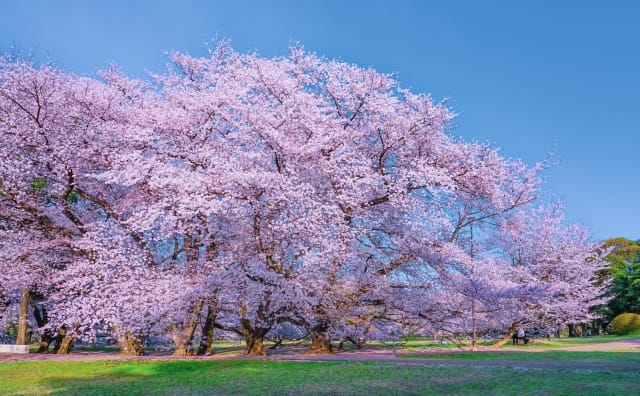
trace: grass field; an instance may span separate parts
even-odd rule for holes
[[[629,339],[640,338],[640,335],[619,336],[611,335],[605,335],[603,336],[581,337],[571,337],[544,339],[545,338],[536,339],[532,339],[530,343],[526,345],[514,345],[510,342],[501,348],[505,349],[550,349],[570,347],[595,344],[606,343],[625,340]]]
[[[367,347],[399,352],[401,358],[391,362],[359,361],[303,361],[245,360],[232,357],[241,351],[243,343],[223,341],[216,343],[216,350],[233,360],[109,360],[77,361],[65,360],[0,362],[0,395],[258,395],[440,395],[623,395],[640,394],[640,350],[596,352],[550,351],[554,348],[593,345],[625,340],[632,337],[601,336],[601,337],[536,340],[530,345],[516,347],[509,345],[501,349],[478,352],[455,351],[456,343],[442,343],[424,338],[408,339],[398,343],[368,343]],[[112,357],[115,348],[80,348],[75,351],[109,352]],[[306,345],[295,342],[301,353]],[[532,352],[533,347],[545,352]]]
[[[557,352],[541,352],[537,353],[527,352],[468,352],[463,352],[452,353],[408,354],[400,354],[398,357],[412,359],[433,359],[476,360],[495,360],[518,361],[553,362],[608,363],[636,363],[640,369],[640,352],[571,352],[567,351]]]
[[[506,344],[500,349],[511,350],[551,349],[611,342],[623,340],[630,338],[640,338],[640,335],[628,336],[618,336],[608,335],[606,336],[582,337],[567,338],[533,339],[526,345],[518,345]],[[400,341],[383,342],[377,341],[370,341],[363,345],[367,347],[380,348],[399,349],[407,352],[437,349],[445,349],[450,350],[470,347],[470,340],[462,340],[454,342],[450,340],[442,342],[429,337],[404,338]],[[237,354],[243,351],[245,345],[243,341],[215,340],[213,346],[216,354]],[[118,352],[118,347],[114,345],[110,346],[104,346],[78,345],[73,348],[73,352]],[[157,346],[153,345],[146,350],[151,353],[172,351],[170,347]],[[286,341],[281,345],[296,345],[303,349],[309,347],[310,343],[305,341],[299,342]],[[343,345],[345,351],[352,351],[357,349],[354,344],[347,342]],[[496,340],[480,340],[478,344],[482,346],[491,346]],[[30,349],[33,354],[38,350],[38,344],[33,344]],[[273,343],[267,341],[266,346],[270,347]]]
[[[46,395],[137,395],[160,394],[169,395],[184,394],[207,395],[214,394],[227,395],[415,395],[419,394],[538,395],[556,394],[569,395],[627,395],[640,393],[640,372],[624,372],[473,367],[417,367],[369,362],[288,362],[247,360],[225,361],[183,361],[121,361],[0,363],[0,384],[2,394],[15,395],[41,394]]]
[[[635,338],[640,338],[640,335],[621,336],[605,335],[604,336],[551,338],[552,339],[537,338],[531,339],[530,343],[526,345],[514,345],[510,342],[501,347],[502,350],[520,350],[543,349],[553,349],[596,344],[606,343]],[[470,341],[464,340],[455,343],[449,341],[445,342],[435,341],[431,338],[419,337],[413,337],[397,343],[389,343],[386,345],[399,347],[406,351],[418,351],[432,349],[455,349],[460,347],[464,348],[470,346]],[[490,346],[495,343],[495,340],[480,340],[477,345],[484,346]]]

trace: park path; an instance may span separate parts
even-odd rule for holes
[[[579,361],[548,361],[530,360],[470,359],[442,358],[443,354],[449,353],[454,354],[460,351],[442,350],[426,352],[411,352],[410,355],[421,355],[421,358],[405,358],[401,349],[377,348],[365,348],[356,351],[342,352],[330,355],[303,355],[300,348],[290,347],[282,347],[270,355],[263,357],[250,357],[239,354],[218,354],[209,356],[177,357],[165,354],[136,357],[122,356],[115,353],[97,352],[78,352],[67,355],[43,354],[0,354],[0,362],[39,361],[85,361],[108,360],[162,361],[185,360],[251,360],[274,361],[331,361],[354,362],[369,362],[391,364],[400,366],[415,367],[460,366],[532,369],[558,369],[608,371],[640,371],[640,363],[620,361],[613,362],[593,361],[586,359]],[[552,349],[500,350],[489,348],[484,348],[478,353],[487,352],[508,354],[516,352],[589,351],[640,351],[640,339],[630,339],[628,340]],[[439,358],[429,357],[437,353]]]

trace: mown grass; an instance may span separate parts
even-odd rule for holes
[[[224,361],[181,361],[111,361],[63,362],[59,361],[0,363],[0,393],[10,395],[29,395],[33,394],[54,395],[211,395],[410,395],[425,394],[532,395],[551,394],[574,395],[616,395],[640,393],[640,372],[556,370],[475,367],[420,367],[368,362],[287,362],[246,360]]]
[[[543,349],[554,349],[613,342],[618,341],[622,341],[633,338],[639,338],[638,335],[619,336],[611,335],[605,335],[603,336],[582,337],[545,338],[532,338],[528,344],[524,345],[514,345],[510,342],[501,347],[502,350],[520,350]],[[471,344],[469,340],[462,340],[458,342],[453,342],[449,341],[445,342],[435,341],[431,338],[421,337],[413,337],[394,344],[390,343],[386,345],[398,347],[407,352],[435,349],[446,349],[469,348]],[[497,340],[480,340],[477,345],[484,346],[492,346]]]
[[[640,338],[636,335],[621,336],[609,335],[604,335],[602,336],[580,337],[551,338],[549,339],[541,338],[532,339],[530,343],[526,345],[514,345],[510,342],[501,348],[505,349],[549,349],[562,348],[603,343],[607,343],[635,338]]]
[[[453,350],[463,348],[470,348],[470,340],[461,340],[454,342],[450,340],[442,341],[427,337],[407,337],[397,341],[369,341],[362,345],[366,348],[386,348],[400,350],[407,352],[441,349]],[[640,338],[640,335],[617,336],[609,335],[605,336],[583,337],[566,338],[532,339],[528,345],[513,345],[509,342],[500,349],[509,350],[552,349],[611,342],[634,338]],[[223,340],[215,340],[213,346],[216,354],[237,354],[242,352],[245,346],[243,341]],[[114,345],[103,346],[89,345],[76,345],[71,352],[97,352],[114,353],[118,352],[118,347]],[[165,345],[152,345],[146,348],[147,352],[154,354],[160,352],[172,352],[172,347]],[[281,346],[295,346],[303,350],[311,346],[309,341],[284,341]],[[343,350],[350,351],[358,349],[355,345],[346,341],[343,345]],[[484,346],[491,346],[497,340],[480,340],[477,345]],[[39,347],[36,343],[30,346],[30,352],[35,353]],[[274,342],[266,342],[267,348],[274,346]]]
[[[410,359],[442,359],[481,360],[531,361],[544,362],[568,362],[591,363],[637,363],[640,370],[640,351],[632,352],[571,352],[567,351],[549,352],[481,352],[434,353],[397,354],[398,357]]]

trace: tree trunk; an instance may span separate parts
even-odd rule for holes
[[[323,337],[318,335],[312,338],[312,343],[309,349],[304,354],[334,354],[333,349],[329,339],[328,340]]]
[[[30,292],[28,288],[22,288],[21,299],[19,313],[18,325],[16,343],[18,345],[27,345],[28,316],[28,312]]]
[[[39,345],[37,352],[38,353],[47,353],[51,344],[54,339],[52,332],[49,330],[45,330],[41,335]]]
[[[194,355],[192,344],[194,334],[198,323],[198,319],[204,306],[204,299],[199,299],[196,303],[192,314],[182,328],[175,328],[172,337],[175,345],[174,356],[190,356]]]
[[[61,340],[61,341],[57,349],[56,354],[68,354],[70,353],[73,346],[74,341],[73,337],[69,336],[64,336]]]
[[[266,350],[264,344],[264,337],[269,330],[268,328],[252,327],[250,321],[247,319],[241,319],[241,327],[246,346],[244,353],[245,355],[260,356],[266,356]]]
[[[118,344],[120,348],[120,354],[130,356],[141,356],[144,354],[144,350],[142,340],[139,338],[134,336],[129,332],[127,331],[122,338],[118,339]]]
[[[63,326],[59,328],[58,333],[55,339],[54,353],[59,354],[69,354],[73,346],[74,341],[73,337],[67,334],[66,328]]]
[[[503,338],[492,345],[491,347],[496,348],[502,347],[503,346],[512,340],[515,333],[516,333],[517,325],[514,321],[510,327],[508,332]]]
[[[471,307],[472,319],[472,351],[477,351],[477,325],[476,302],[474,298],[472,301]]]
[[[255,334],[245,338],[246,346],[244,353],[245,355],[256,356],[267,356],[266,350],[264,344],[264,338]]]
[[[41,330],[48,322],[48,317],[46,309],[42,306],[39,307],[36,303],[32,303],[32,310],[37,327]],[[54,338],[53,333],[50,329],[45,329],[40,336],[39,349],[38,347],[37,353],[45,353],[49,351],[49,348]]]
[[[329,328],[329,322],[326,320],[321,320],[317,323],[310,329],[311,339],[312,342],[310,348],[304,354],[333,354],[333,349],[331,344],[331,340],[327,333]],[[320,317],[324,314],[322,311],[318,311],[317,313]]]
[[[199,355],[210,355],[214,354],[212,346],[214,331],[214,324],[216,316],[215,307],[209,302],[207,311],[207,315],[204,323],[202,331],[202,335],[199,347],[197,353]]]
[[[597,319],[596,321],[597,335],[602,335],[606,334],[606,325],[605,321],[601,319]]]
[[[573,324],[568,324],[569,337],[576,337],[575,325]]]
[[[38,329],[42,329],[49,321],[46,308],[37,304],[32,301],[31,304],[31,310],[33,313],[33,317],[36,321],[36,325]],[[45,329],[40,335],[40,341],[37,353],[44,353],[49,352],[49,347],[53,339],[53,333],[50,329]]]
[[[0,286],[0,318],[3,317],[4,313],[5,313],[7,308],[6,303],[6,298],[5,293],[4,293],[2,288]]]

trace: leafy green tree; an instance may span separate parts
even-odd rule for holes
[[[612,297],[607,306],[607,316],[610,319],[621,313],[628,312],[640,313],[640,240],[634,241],[624,238],[613,238],[604,242],[603,246],[608,249],[612,249],[611,253],[607,256],[606,260],[610,263],[609,274],[612,278],[610,293]]]

